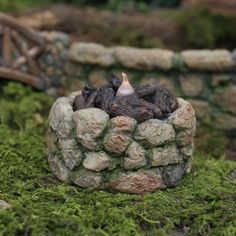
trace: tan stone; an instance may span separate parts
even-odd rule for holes
[[[112,179],[108,184],[108,189],[115,191],[117,191],[132,194],[144,194],[148,192],[152,192],[156,190],[161,188],[163,184],[161,174],[159,170],[140,170],[136,172],[132,172],[125,174],[121,174],[117,176],[112,178]]]
[[[233,59],[231,54],[229,51],[225,50],[186,50],[181,53],[181,56],[185,64],[191,69],[197,70],[216,71],[220,71],[232,69],[234,65]]]
[[[62,97],[60,98],[58,98],[51,108],[49,116],[49,124],[52,129],[57,132],[58,136],[64,138],[70,137],[72,128],[72,120],[73,110],[70,104],[68,98]]]
[[[178,150],[175,145],[173,145],[166,147],[167,146],[163,147],[155,148],[151,149],[151,158],[150,156],[152,166],[163,166],[180,162],[182,158],[179,154]]]
[[[94,43],[74,43],[70,48],[69,53],[69,57],[72,61],[84,64],[94,64],[106,67],[111,65],[115,63],[114,53],[114,49],[112,48],[107,48],[102,45]]]
[[[230,85],[232,86],[227,87],[216,92],[212,100],[216,105],[221,107],[223,110],[228,111],[234,114],[236,114],[236,86],[234,85]]]
[[[193,108],[190,103],[186,101],[181,98],[178,98],[179,108],[172,113],[167,122],[173,125],[175,129],[179,129],[192,128],[196,125],[195,112]]]
[[[106,150],[113,153],[122,154],[127,148],[131,141],[131,138],[123,133],[111,132],[105,136],[104,141],[103,143]]]
[[[122,116],[116,116],[110,120],[111,124],[111,127],[112,131],[119,132],[132,132],[136,126],[137,125],[137,121],[134,119],[130,117]]]
[[[97,172],[93,172],[85,169],[82,169],[76,172],[74,177],[73,182],[77,185],[84,188],[98,189],[101,185],[102,181],[102,174]]]
[[[194,75],[185,75],[180,77],[181,85],[181,89],[182,87],[183,92],[186,96],[193,97],[200,95],[203,90],[204,85],[201,77]]]
[[[151,70],[152,69],[159,69],[168,70],[171,68],[172,64],[172,59],[174,55],[175,54],[171,51],[162,49],[142,49],[127,47],[116,47],[115,50],[115,56],[118,62],[125,67],[139,69]]]
[[[90,152],[85,154],[86,156],[86,157],[83,162],[83,165],[86,169],[94,171],[101,171],[108,167],[110,163],[110,159],[108,155],[105,152],[101,151],[99,152]]]
[[[95,139],[102,133],[106,126],[109,119],[109,115],[107,113],[100,109],[96,108],[89,108],[87,109],[83,109],[76,111],[73,115],[73,119],[76,125],[76,134],[79,142],[85,147],[91,150],[98,150],[100,149],[98,143]]]
[[[124,158],[124,164],[123,162],[124,169],[128,169],[127,170],[139,168],[144,166],[147,164],[146,157],[146,150],[140,145],[136,142],[132,142],[129,146],[126,152],[128,156]]]
[[[136,130],[134,137],[137,141],[140,141],[150,145],[151,146],[156,146],[165,144],[170,142],[174,140],[175,136],[175,132],[172,126],[173,125],[167,124],[157,119],[150,119],[140,124]]]

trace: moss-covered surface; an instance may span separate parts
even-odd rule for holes
[[[0,236],[23,235],[33,235],[37,236],[46,235],[125,235],[166,235],[174,231],[186,230],[189,235],[236,235],[236,197],[235,174],[236,164],[232,162],[223,160],[216,160],[212,158],[196,154],[192,171],[177,188],[148,194],[144,196],[138,196],[122,194],[113,194],[101,191],[95,192],[64,184],[57,180],[51,173],[47,163],[47,153],[45,133],[47,125],[47,114],[52,101],[44,95],[34,92],[27,88],[13,83],[7,86],[1,91],[0,106],[0,199],[11,204],[11,208],[6,210],[0,210]]]

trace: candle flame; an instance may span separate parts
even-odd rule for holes
[[[129,82],[127,75],[124,73],[122,73],[122,77],[123,79],[122,83],[118,89],[117,92],[116,96],[125,96],[135,93],[134,89],[133,88]]]

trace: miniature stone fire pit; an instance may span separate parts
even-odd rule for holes
[[[74,184],[84,188],[102,189],[133,194],[142,194],[164,188],[176,186],[191,168],[191,162],[194,146],[195,127],[196,123],[194,110],[188,102],[181,98],[176,99],[169,91],[163,88],[157,88],[151,85],[146,85],[133,89],[123,73],[123,83],[120,79],[114,78],[106,85],[97,90],[88,84],[82,91],[74,92],[67,97],[60,97],[52,106],[49,117],[49,125],[48,146],[49,152],[48,161],[53,172],[61,181]]]

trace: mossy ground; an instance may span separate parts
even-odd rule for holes
[[[47,124],[47,116],[52,100],[46,96],[14,83],[10,83],[1,90],[0,108],[0,199],[12,204],[9,210],[0,210],[0,236],[23,235],[39,236],[44,235],[122,235],[166,235],[176,230],[186,230],[189,235],[236,235],[236,198],[235,175],[236,163],[195,154],[192,172],[184,178],[183,182],[176,188],[163,191],[159,191],[142,196],[138,196],[122,194],[115,194],[99,191],[84,190],[77,187],[64,184],[57,180],[51,173],[47,161],[46,139],[45,135]]]

